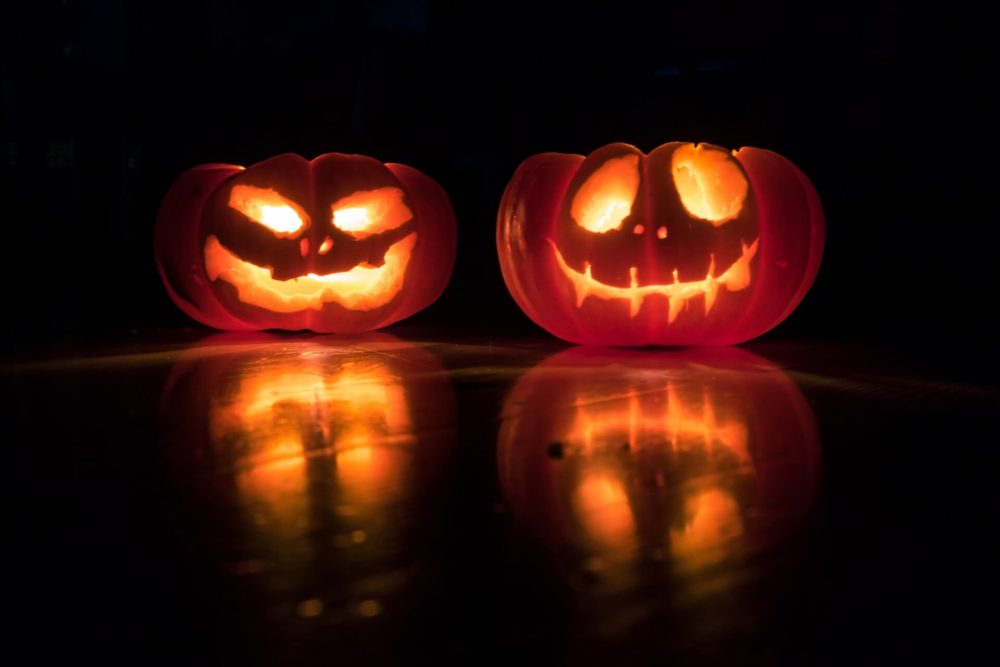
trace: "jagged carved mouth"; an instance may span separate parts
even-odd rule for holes
[[[704,296],[704,314],[708,315],[714,305],[719,289],[723,287],[730,291],[739,291],[747,288],[751,282],[750,263],[757,251],[759,239],[755,239],[750,245],[742,244],[742,254],[722,274],[715,276],[714,258],[712,258],[707,275],[703,280],[680,282],[676,268],[673,283],[644,285],[638,285],[637,267],[630,267],[630,287],[619,287],[606,284],[592,277],[590,263],[586,261],[582,272],[569,266],[555,243],[550,239],[558,265],[564,276],[572,283],[576,296],[576,304],[578,309],[589,296],[605,300],[624,299],[630,303],[630,317],[634,318],[639,312],[647,296],[662,295],[669,299],[668,323],[673,323],[689,300],[699,296]]]
[[[259,266],[241,259],[225,247],[214,234],[206,239],[204,251],[207,275],[212,280],[223,280],[236,288],[239,300],[244,303],[261,307],[273,312],[288,313],[311,309],[321,310],[326,303],[336,303],[350,310],[365,311],[384,306],[400,292],[417,235],[413,232],[389,247],[385,254],[383,266],[358,265],[347,271],[320,275],[313,273],[287,280],[273,279],[271,268]]]

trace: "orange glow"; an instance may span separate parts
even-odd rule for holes
[[[627,155],[622,157],[610,159],[593,172],[578,190],[573,199],[571,206],[571,217],[583,228],[591,232],[600,233],[621,229],[624,219],[630,214],[639,186],[638,155]]]
[[[750,465],[747,427],[741,420],[719,419],[709,393],[704,393],[699,404],[689,405],[682,399],[676,383],[670,380],[662,381],[651,377],[649,382],[629,386],[624,392],[613,395],[582,393],[578,395],[574,418],[564,439],[578,445],[584,454],[596,453],[608,445],[617,446],[627,442],[631,451],[638,451],[651,442],[657,447],[667,443],[672,451],[691,449],[694,444],[711,455],[718,446],[732,454],[743,465]]]
[[[300,206],[271,189],[245,185],[235,185],[230,192],[229,206],[240,212],[248,218],[282,237],[295,237],[304,227],[307,216]]]
[[[726,554],[730,541],[744,532],[739,505],[731,493],[719,484],[740,475],[755,474],[749,450],[749,429],[745,418],[714,394],[711,385],[699,387],[682,378],[670,379],[654,373],[623,376],[613,392],[604,381],[578,387],[572,417],[556,439],[567,444],[575,454],[566,459],[573,467],[568,498],[575,520],[603,559],[632,561],[643,534],[653,545],[667,539],[670,553],[688,565],[704,565]],[[663,481],[663,473],[649,474],[656,462],[668,461],[674,483],[663,492],[680,494],[683,510],[679,521],[671,519],[668,524],[642,525],[641,507],[648,506],[651,487],[640,479]]]
[[[287,313],[310,309],[320,310],[326,303],[337,303],[351,310],[364,311],[384,306],[394,298],[402,288],[405,274],[416,240],[415,231],[391,246],[385,253],[384,264],[380,267],[361,265],[344,272],[320,275],[312,273],[288,280],[277,280],[272,277],[271,270],[242,260],[223,246],[215,235],[207,237],[204,251],[207,274],[212,281],[222,279],[235,287],[242,302],[264,308],[274,312]]]
[[[373,190],[356,192],[339,200],[332,204],[332,225],[357,239],[361,239],[396,228],[413,218],[412,213],[403,202],[403,192],[397,187],[384,187]]]
[[[741,210],[748,191],[748,182],[736,161],[724,151],[687,144],[676,149],[673,154],[671,168],[673,181],[684,207],[692,216],[718,226],[738,216]]]
[[[305,355],[265,367],[247,366],[241,373],[234,391],[213,400],[209,414],[210,437],[214,443],[238,443],[245,468],[237,472],[238,489],[259,523],[288,536],[306,534],[310,513],[307,469],[313,459],[328,467],[337,483],[337,505],[358,513],[391,501],[407,490],[403,479],[409,460],[409,447],[414,443],[413,427],[404,389],[398,377],[379,361],[343,362],[332,365],[322,356]]]
[[[731,585],[734,570],[717,566],[739,563],[784,539],[816,499],[819,458],[816,428],[804,398],[783,373],[763,359],[737,349],[724,347],[636,351],[581,346],[552,356],[523,375],[505,398],[498,437],[497,461],[501,490],[512,512],[556,558],[577,593],[637,601],[637,612],[662,593],[699,596]]]
[[[695,565],[706,565],[716,561],[726,554],[725,548],[731,541],[742,535],[744,527],[738,504],[732,496],[716,488],[711,488],[691,497],[685,498],[684,509],[685,522],[682,528],[670,530],[670,549],[674,555]]]
[[[605,549],[611,551],[630,551],[635,539],[635,522],[623,483],[610,471],[592,470],[585,473],[575,492],[573,499],[574,508],[584,528],[591,538]]]
[[[361,505],[375,505],[383,499],[392,498],[399,494],[404,487],[402,475],[405,469],[407,455],[398,449],[387,447],[376,447],[367,444],[338,452],[335,456],[335,464],[340,487],[344,492],[344,496]],[[366,433],[364,437],[370,439],[370,433]]]
[[[630,316],[634,318],[639,312],[647,295],[661,295],[669,298],[668,322],[672,323],[689,300],[699,296],[704,296],[704,314],[709,315],[721,286],[731,291],[741,291],[751,284],[750,263],[758,250],[758,239],[749,246],[743,244],[742,255],[722,275],[714,276],[714,257],[711,262],[705,280],[680,282],[676,268],[674,272],[674,283],[639,286],[636,267],[630,267],[631,284],[627,288],[608,285],[593,278],[590,263],[585,263],[583,272],[577,271],[567,264],[557,246],[551,241],[557,262],[563,274],[573,285],[577,299],[577,307],[581,307],[585,299],[591,296],[602,299],[623,299],[630,302]]]

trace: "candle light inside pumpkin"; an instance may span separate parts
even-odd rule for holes
[[[610,144],[586,156],[550,153],[536,155],[524,161],[508,184],[498,212],[496,242],[504,279],[515,301],[533,321],[556,336],[581,344],[623,346],[733,344],[748,340],[779,324],[798,305],[816,277],[824,243],[825,225],[817,194],[804,174],[782,156],[752,147],[731,152],[709,144],[667,143],[646,154],[627,144]]]
[[[155,233],[156,265],[171,298],[185,313],[210,326],[230,330],[305,329],[329,333],[355,333],[380,328],[416,313],[437,299],[448,282],[456,251],[455,219],[447,195],[432,179],[405,165],[383,164],[365,156],[330,153],[309,161],[292,154],[281,155],[245,169],[234,165],[206,165],[189,170],[174,184],[161,205]]]

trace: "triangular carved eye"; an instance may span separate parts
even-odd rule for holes
[[[686,144],[676,149],[672,157],[671,172],[674,184],[684,207],[691,216],[717,226],[736,218],[742,209],[748,188],[747,179],[734,159],[727,153],[721,150]]]
[[[278,236],[295,237],[305,228],[308,217],[300,206],[271,189],[245,185],[235,185],[230,193],[229,206],[238,211],[254,222],[266,228]]]
[[[638,155],[626,155],[622,157],[609,159],[590,175],[577,191],[571,205],[571,216],[578,225],[589,232],[602,233],[621,229],[625,218],[629,216],[638,191],[639,181]]]
[[[391,186],[376,189],[356,192],[339,200],[332,204],[332,225],[356,239],[361,239],[396,228],[412,219],[412,212],[403,202],[403,191]]]

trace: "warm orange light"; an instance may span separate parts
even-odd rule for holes
[[[277,280],[272,277],[271,270],[242,260],[223,246],[216,236],[211,235],[206,239],[205,252],[206,271],[210,279],[227,281],[237,289],[239,299],[244,303],[258,306],[274,312],[288,313],[309,309],[319,310],[327,303],[336,303],[355,311],[369,310],[383,306],[390,302],[402,288],[405,274],[416,240],[414,231],[391,246],[384,255],[384,264],[380,267],[356,266],[348,271],[321,275],[312,273],[288,280]]]
[[[396,228],[408,221],[412,218],[412,212],[403,202],[403,191],[391,186],[377,189],[357,192],[341,199],[332,204],[332,225],[357,239],[361,239]]]
[[[690,565],[703,565],[724,556],[729,542],[744,530],[739,505],[730,492],[715,485],[732,475],[755,474],[748,446],[749,432],[745,417],[722,406],[710,387],[697,388],[682,378],[669,378],[653,373],[631,375],[611,392],[607,384],[599,382],[578,388],[573,411],[560,438],[573,453],[566,461],[573,465],[569,499],[575,521],[603,558],[619,561],[631,561],[640,542],[640,534],[653,541],[668,540],[670,553]],[[637,479],[651,476],[640,469],[663,459],[672,462],[674,481],[663,492],[681,495],[683,507],[682,521],[663,525],[642,525],[641,507],[648,507],[649,487]],[[718,477],[724,469],[727,477]]]
[[[711,395],[703,393],[699,402],[684,401],[675,381],[650,377],[648,382],[629,386],[621,393],[610,395],[596,391],[578,395],[573,420],[566,433],[566,441],[579,446],[584,454],[593,454],[608,446],[617,447],[627,442],[630,451],[637,451],[651,444],[658,447],[667,444],[674,452],[694,447],[703,448],[710,456],[719,448],[729,452],[743,465],[750,465],[751,461],[747,446],[748,434],[745,422],[731,418],[718,418]]]
[[[583,228],[591,232],[600,233],[621,229],[624,219],[629,216],[638,191],[639,183],[638,155],[627,155],[622,157],[610,159],[593,172],[578,190],[571,203],[571,217]]]
[[[687,144],[676,149],[673,154],[671,169],[673,181],[684,207],[692,216],[718,226],[738,216],[741,210],[748,191],[748,182],[737,162],[725,151]]]
[[[261,520],[290,535],[302,535],[309,519],[307,467],[312,459],[329,468],[339,490],[337,503],[348,511],[361,511],[392,500],[407,492],[403,477],[408,464],[409,448],[414,442],[413,427],[404,389],[398,377],[379,362],[349,362],[333,366],[322,356],[311,357],[307,354],[261,370],[250,366],[242,373],[234,394],[215,399],[210,409],[210,437],[216,443],[238,442],[244,453],[240,458],[247,467],[238,473],[237,482],[245,501]]]
[[[307,215],[295,202],[287,199],[272,189],[243,185],[236,185],[231,189],[229,205],[246,216],[251,220],[265,227],[279,236],[294,237],[304,228]]]
[[[600,545],[604,551],[630,553],[636,538],[635,529],[635,521],[622,480],[615,476],[614,472],[602,470],[590,470],[585,473],[576,490],[573,499],[573,504],[583,526],[591,539]]]
[[[689,565],[703,566],[720,560],[727,552],[726,548],[731,541],[742,535],[744,527],[738,504],[733,496],[717,488],[711,488],[695,495],[687,497],[684,504],[684,527],[670,530],[670,549],[673,555],[685,561]]]
[[[647,296],[661,295],[669,298],[668,322],[672,323],[690,299],[703,295],[705,316],[712,310],[720,286],[732,291],[741,291],[751,284],[750,263],[758,250],[758,239],[750,245],[743,244],[741,256],[722,275],[714,276],[714,257],[711,262],[705,279],[680,283],[676,269],[674,273],[674,282],[665,284],[638,285],[637,267],[630,267],[630,287],[619,287],[608,285],[592,277],[591,263],[585,263],[583,272],[575,270],[566,263],[558,247],[552,242],[555,257],[563,275],[572,283],[576,296],[576,304],[579,308],[587,297],[628,300],[630,307],[630,316],[634,318],[639,312]]]

